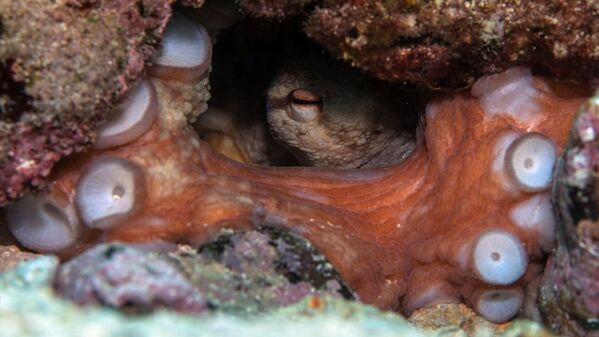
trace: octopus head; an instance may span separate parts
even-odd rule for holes
[[[396,139],[406,132],[408,122],[399,120],[398,115],[409,109],[407,100],[397,97],[396,92],[383,87],[356,71],[326,60],[317,60],[313,59],[291,62],[280,70],[273,80],[267,94],[267,116],[271,133],[294,153],[301,163],[310,166],[342,167],[351,168],[362,167],[382,152]]]

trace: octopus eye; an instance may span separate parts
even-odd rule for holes
[[[196,24],[188,19],[183,15],[178,13],[174,13],[166,28],[162,43],[162,47],[159,54],[154,60],[154,66],[149,70],[150,75],[168,80],[173,80],[190,82],[200,77],[205,73],[209,66],[212,52],[212,46],[209,35],[203,26]]]
[[[296,89],[289,94],[289,105],[288,114],[291,119],[300,122],[310,122],[319,116],[322,112],[323,102],[321,97],[311,91],[303,89]]]
[[[157,99],[155,89],[150,81],[144,80],[136,89],[132,91],[128,99],[109,115],[107,123],[100,127],[95,145],[96,148],[103,148],[121,145],[129,142],[140,136],[148,130],[157,114]]]
[[[548,188],[551,182],[553,168],[557,157],[556,148],[554,144],[550,139],[543,135],[538,133],[529,133],[521,136],[512,143],[507,150],[505,160],[506,170],[511,181],[517,186],[526,191],[540,191]]]
[[[9,229],[18,242],[30,249],[41,252],[53,252],[61,250],[70,246],[74,243],[80,233],[81,225],[78,220],[74,206],[72,204],[62,205],[50,196],[33,196],[29,195],[14,203],[6,207],[5,212],[5,216]]]
[[[137,212],[145,197],[145,184],[141,169],[136,165],[124,159],[113,157],[104,157],[94,161],[88,170],[79,180],[76,192],[76,202],[83,222],[90,227],[104,229],[116,226]]]
[[[524,296],[522,291],[518,286],[517,288],[484,290],[474,296],[473,305],[475,311],[484,318],[495,323],[502,323],[509,320],[517,314],[521,308]]]
[[[520,278],[526,271],[528,260],[521,242],[511,234],[502,230],[496,230],[483,233],[477,240],[473,252],[474,270],[483,280],[491,284],[502,285],[511,284]]]

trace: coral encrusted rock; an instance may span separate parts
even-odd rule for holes
[[[53,164],[63,157],[81,149],[93,141],[95,129],[115,102],[125,94],[141,74],[145,63],[155,52],[170,14],[170,0],[123,1],[71,0],[57,1],[35,0],[0,0],[0,206],[18,198],[28,189],[41,187]]]
[[[305,27],[307,34],[339,58],[349,61],[358,68],[380,79],[414,82],[433,87],[457,87],[469,84],[482,75],[500,72],[513,65],[536,65],[544,68],[556,76],[587,80],[599,77],[599,2],[583,0],[541,0],[514,2],[509,0],[493,1],[468,1],[456,0],[434,1],[408,0],[402,1],[358,0],[324,0],[321,5],[309,15]]]

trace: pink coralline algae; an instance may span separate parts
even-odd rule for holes
[[[452,87],[470,84],[481,75],[498,72],[514,65],[540,66],[547,69],[556,76],[589,79],[599,76],[599,3],[595,1],[540,0],[519,2],[517,6],[511,1],[434,1],[326,0],[309,15],[305,25],[307,34],[339,58],[347,61],[367,73],[384,80],[415,82],[434,87]]]
[[[181,312],[201,314],[211,311],[222,311],[247,314],[267,311],[279,307],[293,304],[311,295],[326,295],[351,299],[355,298],[327,260],[306,241],[288,232],[265,227],[250,231],[225,231],[198,249],[187,246],[177,246],[163,242],[136,246],[115,243],[98,245],[60,266],[55,282],[56,291],[65,298],[83,305],[102,305],[131,312],[147,312],[159,308],[167,308]]]
[[[73,300],[80,304],[99,304],[116,308],[125,308],[138,311],[147,311],[157,307],[171,307],[180,311],[199,313],[207,310],[208,305],[201,293],[189,283],[181,271],[164,259],[156,255],[147,253],[143,250],[121,245],[99,245],[82,254],[78,257],[62,266],[57,277],[57,290],[65,297]]]
[[[305,7],[310,4],[316,2],[313,0],[275,0],[277,1],[269,0],[239,0],[239,6],[242,11],[253,17],[271,19],[282,19],[286,17],[303,13]]]
[[[554,189],[554,198],[559,216],[558,243],[557,249],[549,261],[542,281],[539,299],[539,309],[545,320],[551,328],[566,336],[597,336],[599,329],[599,197],[597,187],[597,175],[599,156],[599,91],[594,98],[582,107],[573,125],[566,151],[557,169],[556,185]]]
[[[51,168],[59,159],[92,143],[95,130],[110,107],[127,92],[143,71],[145,61],[154,54],[164,27],[170,15],[170,0],[118,1],[71,0],[62,2],[50,2],[42,0],[30,0],[22,1],[0,0],[0,206],[19,197],[27,190],[42,185]]]

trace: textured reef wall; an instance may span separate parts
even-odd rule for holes
[[[541,1],[480,1],[474,2],[457,0],[437,1],[324,0],[311,13],[302,1],[289,1],[275,2],[246,0],[241,2],[242,8],[258,17],[282,18],[285,13],[289,15],[298,14],[300,8],[309,13],[305,25],[307,34],[339,58],[382,80],[417,82],[434,87],[452,87],[467,85],[484,74],[499,72],[513,65],[536,65],[548,68],[555,76],[592,79],[599,75],[599,2],[580,0],[572,1],[559,0]],[[281,4],[277,10],[273,10],[273,3]]]
[[[66,337],[87,335],[102,336],[125,336],[129,337],[167,335],[183,337],[188,336],[197,336],[200,330],[203,336],[239,336],[240,332],[245,336],[316,336],[380,337],[389,336],[414,337],[436,337],[471,336],[459,326],[441,328],[429,333],[420,332],[400,316],[379,311],[373,307],[330,297],[309,297],[294,305],[265,314],[245,316],[222,314],[201,318],[164,311],[138,316],[123,314],[113,310],[94,307],[84,308],[56,297],[51,287],[57,270],[58,260],[53,257],[43,257],[20,265],[15,269],[0,274],[0,316],[2,320],[1,336],[14,337],[61,335]],[[496,336],[505,337],[549,337],[554,336],[535,323],[516,321]],[[490,336],[490,331],[484,330],[478,336]]]
[[[540,292],[539,307],[546,323],[554,330],[568,336],[599,336],[599,198],[598,189],[599,131],[599,90],[593,99],[582,107],[572,129],[568,146],[557,169],[554,197],[559,217],[558,240],[558,248],[547,264]]]
[[[239,0],[238,3],[242,11],[256,18],[275,19],[281,20],[286,17],[296,15],[303,14],[306,6],[315,2],[314,0],[280,0],[276,1],[268,0]]]
[[[0,0],[0,205],[19,197],[27,188],[39,186],[47,176],[53,164],[61,158],[93,142],[95,128],[103,118],[103,114],[126,92],[143,71],[145,62],[155,51],[170,13],[171,0],[113,1],[76,0],[62,1],[28,0],[22,1]]]

